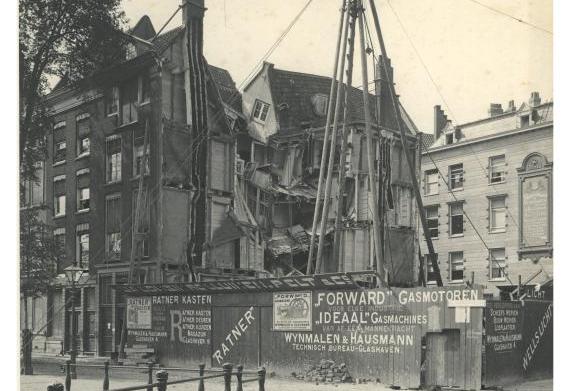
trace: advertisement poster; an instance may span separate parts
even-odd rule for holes
[[[151,299],[147,297],[142,298],[128,298],[127,303],[127,328],[132,329],[151,329],[152,325],[151,319]]]
[[[312,292],[286,292],[284,293],[274,293],[273,298],[273,330],[278,331],[312,331]]]

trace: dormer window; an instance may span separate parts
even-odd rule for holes
[[[267,118],[270,106],[269,104],[257,99],[255,102],[254,107],[252,114],[253,119],[254,119],[260,122],[265,122],[266,118]]]
[[[528,114],[520,117],[520,121],[521,127],[522,128],[528,127],[530,124],[530,117]]]
[[[130,60],[136,57],[137,55],[136,49],[135,45],[131,43],[127,43],[126,47],[125,48],[125,58],[126,60]]]
[[[448,145],[453,144],[454,140],[454,134],[452,133],[448,133],[450,134],[446,134],[446,144]]]

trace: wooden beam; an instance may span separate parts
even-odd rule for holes
[[[359,15],[358,19],[359,25],[362,75],[362,82],[364,109],[368,168],[369,190],[372,197],[368,198],[372,201],[370,206],[373,223],[373,229],[377,272],[382,276],[383,280],[378,282],[378,286],[383,285],[387,285],[387,272],[383,264],[381,241],[381,227],[380,218],[378,210],[378,195],[375,189],[376,180],[375,175],[373,153],[374,155],[373,144],[373,139],[371,123],[368,84],[367,61],[365,45],[364,18],[364,10],[361,1],[359,1]]]
[[[310,274],[312,271],[313,260],[314,254],[315,238],[317,227],[323,183],[324,179],[325,163],[327,152],[327,145],[332,114],[334,93],[337,82],[337,77],[338,63],[341,41],[344,17],[346,10],[346,0],[342,0],[342,7],[340,11],[340,17],[337,40],[335,57],[333,74],[329,98],[326,122],[324,133],[324,143],[322,149],[322,153],[319,176],[316,203],[314,211],[310,245],[307,266],[306,274]]]

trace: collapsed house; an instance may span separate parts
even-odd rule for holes
[[[265,64],[246,86],[243,92],[243,112],[247,119],[247,129],[237,135],[237,148],[238,158],[237,186],[260,232],[265,249],[265,269],[277,275],[297,274],[306,270],[320,165],[331,78],[277,69],[270,62]],[[349,131],[345,157],[339,160],[341,136],[336,136],[338,148],[335,163],[327,227],[324,231],[327,237],[322,268],[316,272],[356,271],[374,269],[372,216],[368,203],[368,190],[365,127],[362,90],[351,87],[348,91],[348,115],[346,121]],[[376,96],[370,94],[371,106],[377,109],[371,120],[374,125],[375,164],[377,175],[376,191],[384,193],[380,199],[384,201],[380,212],[384,226],[385,263],[392,283],[409,285],[416,281],[418,248],[416,232],[417,214],[414,202],[412,179],[407,169],[406,157],[401,145],[386,80],[380,77],[376,81]],[[418,168],[418,131],[401,105],[409,153]],[[342,226],[335,230],[334,222],[338,212],[341,216]],[[339,235],[340,248],[334,252],[334,235]]]

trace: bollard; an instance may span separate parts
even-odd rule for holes
[[[71,391],[71,360],[67,360],[66,363],[66,369],[65,386],[65,390],[67,391]]]
[[[153,384],[153,372],[154,362],[148,362],[148,384]],[[154,386],[150,385],[147,387],[147,391],[153,391],[153,387]]]
[[[103,387],[103,391],[108,391],[109,389],[109,361],[105,361],[104,364],[104,372]]]
[[[238,365],[237,368],[236,376],[237,380],[237,386],[236,391],[243,391],[242,376],[243,367],[242,365]]]
[[[164,370],[161,370],[156,373],[156,377],[157,383],[159,383],[157,387],[157,391],[165,391],[167,390],[168,372]]]
[[[259,391],[265,391],[265,383],[266,369],[263,367],[262,367],[257,371],[258,377]]]
[[[205,391],[204,381],[203,376],[204,376],[205,364],[199,364],[199,376],[200,378],[198,387],[198,391]]]
[[[231,384],[232,368],[232,364],[230,363],[223,364],[224,385],[224,391],[231,391]]]

